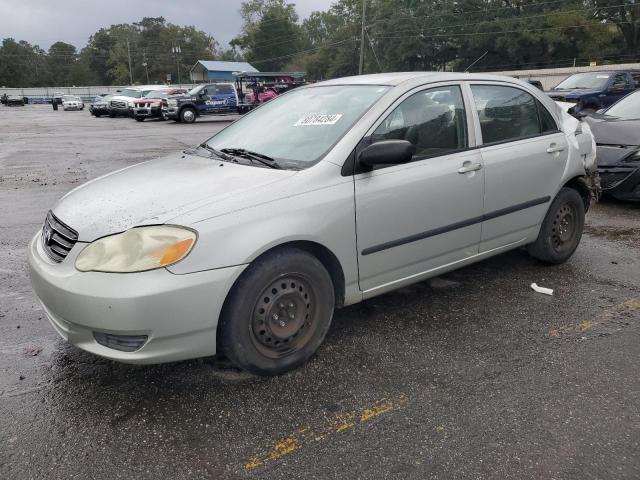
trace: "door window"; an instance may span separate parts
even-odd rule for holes
[[[510,141],[541,134],[543,130],[539,119],[537,102],[532,95],[518,88],[494,85],[472,85],[471,87],[479,117],[484,144]]]
[[[613,80],[612,86],[615,87],[623,87],[626,89],[630,89],[631,87],[628,77],[626,74],[616,74]]]
[[[415,159],[444,154],[448,152],[464,149],[468,146],[465,110],[461,91],[459,86],[449,86],[430,89],[413,94],[396,107],[378,127],[371,136],[372,143],[384,140],[399,139],[408,141],[416,146]]]

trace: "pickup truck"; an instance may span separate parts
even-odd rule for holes
[[[638,87],[636,80],[638,72],[624,71],[600,71],[596,72],[587,72],[571,75],[547,93],[553,100],[576,104],[570,113],[574,114],[582,112],[587,113],[606,108],[633,91]]]
[[[169,96],[163,103],[162,113],[165,118],[184,123],[191,123],[195,122],[197,117],[204,115],[215,115],[222,114],[237,113],[238,109],[238,96],[234,84],[230,83],[219,83],[215,84],[205,84],[197,86],[186,94]]]

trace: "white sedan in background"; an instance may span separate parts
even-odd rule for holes
[[[71,95],[64,95],[62,98],[62,102],[63,110],[67,111],[70,110],[84,110],[84,104],[81,98],[77,96]]]

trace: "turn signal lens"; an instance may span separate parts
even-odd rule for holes
[[[187,256],[196,241],[196,233],[190,229],[174,226],[150,226],[133,228],[122,233],[102,238],[93,242],[82,251],[76,260],[75,265],[78,270],[86,272],[91,271],[118,273],[126,273],[146,271],[164,267],[177,263]]]

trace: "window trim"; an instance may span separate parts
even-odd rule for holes
[[[478,148],[490,147],[509,143],[562,133],[558,120],[544,105],[542,101],[532,92],[524,88],[519,85],[508,82],[492,81],[468,81],[467,83],[473,106],[474,107],[472,112],[474,119],[474,124],[476,128],[476,136]],[[510,87],[529,94],[533,98],[536,103],[536,111],[538,119],[538,123],[541,133],[507,139],[494,142],[484,142],[478,113],[475,102],[472,89],[473,85],[486,86]],[[542,126],[538,104],[550,114],[555,124],[557,130],[542,132]]]

